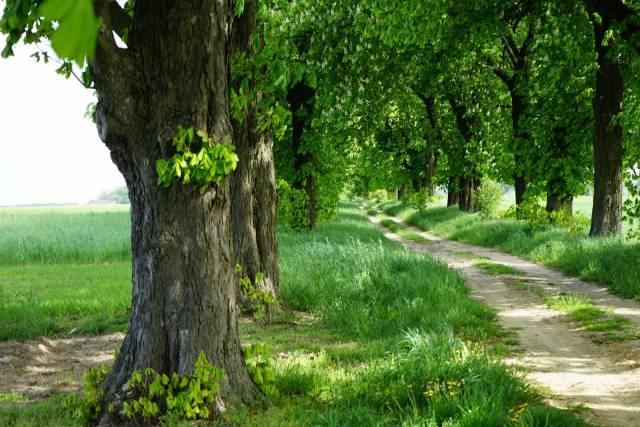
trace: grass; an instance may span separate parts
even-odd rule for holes
[[[500,249],[505,252],[525,257],[535,262],[560,269],[570,275],[598,282],[607,286],[614,292],[628,298],[640,298],[640,268],[629,268],[640,264],[640,241],[627,241],[614,237],[589,238],[586,234],[574,235],[561,228],[549,226],[534,229],[525,221],[509,219],[484,219],[478,214],[464,214],[455,207],[448,208],[442,207],[424,209],[419,211],[398,201],[391,201],[380,204],[386,214],[398,216],[406,222],[419,228],[443,237],[468,243]]]
[[[33,339],[42,336],[67,336],[77,334],[90,335],[125,330],[127,325],[131,294],[131,263],[116,263],[112,264],[85,264],[33,265],[0,267],[0,341]]]
[[[624,317],[610,314],[603,310],[597,307],[588,299],[584,297],[572,295],[555,295],[547,298],[548,305],[567,314],[571,320],[579,324],[585,330],[593,332],[599,332],[618,331],[627,329],[631,327],[633,323],[628,319]]]
[[[115,262],[130,261],[130,218],[128,205],[114,207],[71,207],[49,208],[0,208],[0,266],[32,264],[66,264]]]
[[[474,266],[482,270],[486,273],[492,275],[524,275],[523,272],[515,268],[502,264],[489,261],[475,261]]]
[[[282,299],[289,309],[270,325],[245,320],[240,325],[243,345],[266,340],[273,350],[276,382],[281,395],[265,408],[238,408],[218,417],[216,425],[297,426],[425,425],[496,426],[587,426],[584,422],[570,413],[547,407],[542,402],[543,396],[510,367],[503,365],[491,350],[491,345],[510,335],[495,325],[495,312],[471,298],[462,278],[456,273],[430,258],[409,251],[387,240],[354,206],[344,205],[336,219],[311,232],[296,233],[280,229]],[[77,425],[62,410],[62,396],[32,404],[10,404],[0,410],[0,425],[32,426],[49,425]],[[34,313],[47,307],[57,294],[73,293],[74,286],[42,295]],[[29,286],[14,290],[14,297],[27,297]],[[34,277],[33,288],[45,278]],[[188,425],[171,421],[166,425]]]

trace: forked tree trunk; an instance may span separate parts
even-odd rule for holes
[[[622,214],[622,161],[623,157],[622,134],[622,128],[616,118],[622,110],[624,83],[618,58],[611,55],[616,40],[610,39],[606,47],[602,45],[606,32],[609,28],[610,24],[605,17],[601,23],[594,21],[595,44],[599,68],[596,74],[596,88],[593,100],[594,122],[593,146],[594,150],[594,191],[592,217],[590,235],[595,236],[611,234],[620,235],[622,230],[621,226]]]
[[[234,400],[250,401],[257,393],[245,367],[238,335],[235,292],[236,284],[230,233],[230,194],[228,178],[201,193],[196,186],[176,183],[167,188],[157,186],[156,160],[173,155],[171,140],[179,124],[205,132],[218,142],[230,142],[232,132],[229,120],[229,33],[231,12],[227,2],[213,2],[157,0],[136,0],[135,21],[129,35],[127,51],[116,47],[108,14],[109,1],[95,1],[97,14],[103,18],[104,28],[100,31],[93,71],[99,98],[96,114],[99,133],[126,181],[131,201],[132,285],[132,308],[127,333],[111,373],[103,385],[106,402],[117,402],[123,386],[135,369],[152,368],[161,373],[189,375],[200,352],[204,352],[210,361],[225,372],[218,403],[222,405]],[[111,415],[106,414],[102,423],[109,424]]]
[[[276,230],[276,194],[275,173],[271,137],[258,129],[255,103],[251,103],[245,108],[243,121],[232,119],[233,139],[240,161],[235,172],[231,176],[232,202],[231,206],[232,218],[231,228],[235,262],[240,265],[256,287],[266,292],[274,299],[279,298],[279,266]],[[251,57],[253,53],[253,39],[256,25],[257,1],[246,1],[243,15],[235,19],[233,33],[233,44],[235,52],[242,52]],[[231,83],[237,91],[242,82],[242,75]],[[263,273],[263,280],[255,281],[256,275]],[[240,296],[243,303],[249,303]]]

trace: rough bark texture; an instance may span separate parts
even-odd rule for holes
[[[460,195],[458,187],[459,177],[449,177],[448,185],[447,190],[447,208],[458,204],[460,199]]]
[[[429,151],[427,158],[426,179],[425,185],[431,198],[435,196],[435,190],[434,179],[437,167],[438,159],[438,152],[434,145],[435,144],[430,144]],[[443,142],[442,130],[438,123],[437,114],[435,106],[435,99],[432,97],[423,95],[419,95],[425,106],[427,112],[427,116],[431,127],[435,133],[437,143],[442,144]]]
[[[528,27],[527,35],[519,47],[511,35],[502,38],[504,50],[513,70],[510,74],[499,68],[495,68],[494,72],[506,85],[510,94],[512,106],[512,148],[514,155],[514,171],[513,175],[516,205],[520,206],[524,199],[529,184],[531,180],[530,171],[531,166],[529,163],[532,159],[526,154],[531,143],[531,136],[522,123],[528,111],[528,99],[527,95],[530,73],[530,62],[528,58],[531,44],[535,36],[537,26],[536,22],[531,22]]]
[[[96,1],[96,13],[103,18],[104,27],[100,32],[93,71],[99,96],[96,114],[99,134],[126,181],[131,202],[132,284],[132,306],[128,330],[112,372],[103,386],[109,401],[117,400],[123,385],[135,370],[150,367],[159,372],[189,374],[200,352],[204,352],[212,363],[225,371],[219,401],[220,405],[236,399],[250,401],[256,393],[243,361],[238,335],[235,290],[236,286],[230,235],[230,195],[228,179],[201,194],[195,186],[176,184],[164,189],[157,185],[156,160],[172,154],[171,140],[179,123],[204,131],[217,141],[230,141],[232,132],[229,120],[229,33],[231,13],[227,2],[136,0],[135,21],[129,35],[129,48],[125,50],[116,47],[111,31],[108,1]],[[102,422],[109,423],[108,415]]]
[[[479,185],[479,178],[477,177],[476,166],[467,158],[466,147],[462,152],[457,154],[461,157],[455,160],[460,164],[461,173],[458,177],[457,191],[459,192],[458,199],[458,205],[461,211],[469,212],[473,212],[475,208],[475,191]],[[456,124],[461,135],[466,142],[472,142],[474,135],[474,128],[477,123],[477,118],[473,116],[468,117],[466,106],[456,101],[452,96],[448,98],[456,119]]]
[[[563,163],[570,161],[570,153],[569,151],[571,143],[567,138],[567,129],[563,126],[554,126],[552,134],[553,155],[556,162],[558,162],[558,166],[552,166],[548,172],[547,187],[547,197],[546,210],[549,212],[555,212],[566,211],[569,215],[573,215],[573,199],[574,195],[571,191],[567,178],[566,173],[563,169]]]
[[[292,152],[294,159],[293,167],[296,177],[292,185],[295,189],[304,189],[307,195],[307,210],[309,222],[309,229],[315,228],[316,222],[316,207],[317,201],[315,187],[315,178],[312,173],[303,171],[305,165],[313,164],[314,158],[313,154],[304,149],[302,143],[304,132],[308,125],[309,118],[313,111],[315,96],[315,90],[302,82],[301,81],[288,90],[287,99],[291,107],[292,117]]]
[[[593,100],[594,121],[594,131],[593,142],[595,166],[593,209],[590,236],[597,236],[610,234],[621,235],[622,208],[622,161],[623,157],[622,134],[622,128],[618,123],[612,121],[622,110],[624,83],[618,57],[612,56],[615,40],[611,38],[606,46],[602,45],[606,33],[612,23],[606,8],[601,12],[602,22],[593,21],[595,45],[599,69],[596,74],[596,88]]]
[[[273,146],[270,136],[258,129],[255,103],[251,103],[244,111],[244,120],[240,121],[232,119],[233,139],[240,161],[236,170],[231,176],[231,221],[232,238],[235,262],[241,266],[256,287],[266,292],[274,299],[279,298],[279,265],[276,229],[276,193],[275,172],[273,156]],[[257,1],[246,1],[243,15],[234,22],[232,43],[235,51],[251,56],[253,52],[253,37],[256,25]],[[242,78],[230,83],[237,88],[242,84]],[[258,282],[254,280],[258,273],[263,273],[264,279]],[[241,298],[242,303],[249,303]]]
[[[565,211],[569,216],[573,215],[573,196],[562,196],[554,192],[553,188],[547,187],[546,210],[549,212],[560,212]]]

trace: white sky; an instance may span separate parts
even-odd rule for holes
[[[30,56],[36,49],[28,46],[15,47],[16,56],[5,59],[0,58],[0,206],[40,203],[85,203],[95,198],[100,192],[124,185],[124,180],[111,160],[108,151],[99,138],[94,124],[84,117],[87,105],[95,99],[91,93],[72,77],[68,80],[55,73],[56,64],[37,63]],[[0,36],[0,49],[4,47],[4,38]]]

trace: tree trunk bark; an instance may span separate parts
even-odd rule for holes
[[[569,216],[573,215],[573,196],[561,196],[555,193],[549,188],[547,189],[546,208],[547,212],[560,212],[565,211]]]
[[[527,111],[527,101],[524,95],[520,92],[528,83],[529,78],[528,65],[523,57],[514,70],[514,76],[519,76],[518,78],[514,77],[509,87],[512,103],[512,126],[513,132],[514,172],[513,176],[514,182],[516,206],[520,206],[524,200],[527,189],[530,182],[530,165],[527,164],[527,152],[530,148],[531,142],[531,136],[523,127],[521,121]]]
[[[428,192],[429,197],[435,197],[435,192],[434,177],[436,172],[437,164],[437,160],[438,160],[436,152],[432,150],[429,154],[428,158],[426,174],[425,182],[425,186]]]
[[[401,185],[397,190],[397,197],[398,199],[402,199],[406,194],[407,193],[407,189],[406,185]]]
[[[269,135],[259,130],[256,115],[256,105],[252,102],[245,109],[243,122],[232,118],[233,140],[240,160],[237,168],[231,176],[232,201],[231,205],[232,219],[231,228],[235,262],[240,265],[255,287],[267,293],[276,301],[279,296],[279,266],[276,230],[276,193],[275,172],[273,160],[272,143]],[[253,53],[253,40],[256,24],[257,2],[254,0],[245,2],[244,12],[233,25],[233,44],[235,52],[242,52],[251,57]],[[242,75],[230,83],[238,90],[242,82]],[[259,283],[254,279],[259,272],[265,276]],[[243,305],[250,305],[238,292]]]
[[[449,180],[447,190],[447,208],[458,204],[460,200],[460,191],[458,187],[459,177],[449,177]]]
[[[128,330],[112,371],[103,385],[106,402],[117,402],[121,399],[122,387],[136,369],[152,368],[161,373],[189,375],[200,352],[225,373],[217,403],[220,408],[237,401],[250,401],[256,396],[256,390],[246,370],[238,335],[235,291],[236,283],[230,233],[230,189],[228,178],[201,193],[197,186],[175,183],[167,188],[157,186],[156,160],[171,157],[175,151],[171,142],[179,124],[206,132],[215,142],[226,143],[231,139],[232,131],[229,120],[230,6],[223,2],[211,2],[156,0],[136,0],[135,20],[128,39],[128,49],[118,49],[113,39],[108,11],[109,1],[95,1],[96,13],[102,17],[104,26],[99,35],[93,71],[99,99],[96,116],[99,134],[126,181],[131,202],[132,284],[132,304]],[[113,415],[105,413],[102,423],[109,424]]]
[[[593,142],[595,166],[593,207],[590,236],[598,236],[611,234],[620,235],[622,230],[621,226],[622,214],[622,161],[623,157],[622,134],[622,128],[617,120],[617,116],[622,110],[624,86],[623,78],[618,58],[610,56],[616,40],[610,39],[607,46],[602,46],[606,31],[610,25],[605,15],[601,23],[593,22],[597,55],[597,60],[599,68],[596,74],[596,88],[593,100],[594,122],[594,131]]]
[[[442,143],[443,141],[442,131],[439,125],[435,104],[435,100],[433,97],[422,94],[418,94],[418,96],[423,102],[427,111],[427,115],[431,128],[435,131],[437,143]],[[438,159],[438,153],[431,143],[430,151],[428,155],[427,162],[426,176],[425,185],[428,191],[429,197],[435,197],[435,188],[433,180],[436,171]]]
[[[460,178],[459,185],[460,190],[459,199],[459,209],[464,212],[475,212],[475,191],[477,188],[477,180],[473,177],[464,176]]]

